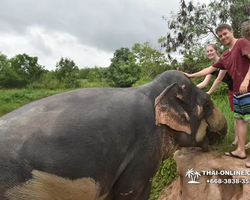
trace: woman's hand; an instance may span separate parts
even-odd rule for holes
[[[192,78],[192,74],[191,74],[181,71],[184,75],[190,78]]]

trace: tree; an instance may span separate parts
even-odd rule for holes
[[[91,68],[86,78],[89,82],[105,82],[105,79],[107,78],[108,70],[110,70],[106,67],[107,68],[101,67],[94,66],[96,67],[92,68]]]
[[[232,27],[234,31],[234,36],[237,38],[241,37],[241,24],[245,21],[249,20],[250,18],[250,14],[249,16],[250,10],[250,0],[230,0],[226,1],[221,0],[219,4],[215,4],[216,3],[217,3],[215,0],[211,3],[215,5],[213,6],[218,9],[219,17],[221,20],[222,18],[224,22],[229,23]]]
[[[1,86],[7,88],[21,88],[27,86],[27,85],[32,83],[41,77],[41,75],[45,72],[44,67],[38,64],[38,58],[36,57],[31,57],[26,54],[19,54],[14,57],[8,60],[7,58],[2,55],[1,56],[1,68],[0,66],[1,73],[0,78]]]
[[[57,79],[64,83],[65,87],[68,88],[75,88],[80,86],[79,75],[79,68],[75,65],[74,61],[71,60],[67,58],[61,58],[59,62],[56,65],[56,71],[55,69]]]
[[[4,88],[13,88],[17,86],[18,86],[19,81],[16,80],[18,80],[18,76],[15,72],[11,67],[10,64],[6,55],[0,53],[0,86]]]
[[[145,44],[136,43],[132,48],[132,53],[134,54],[137,61],[137,63],[141,70],[142,76],[144,76],[154,78],[157,74],[161,73],[166,70],[168,66],[167,63],[167,59],[165,58],[165,54],[151,47],[148,42],[143,43]]]
[[[211,1],[208,5],[197,3],[195,6],[191,0],[187,4],[184,0],[180,0],[180,9],[177,14],[173,13],[171,15],[171,19],[163,18],[167,21],[170,32],[166,34],[167,36],[159,39],[159,41],[166,50],[167,53],[173,52],[179,50],[179,54],[184,54],[188,53],[190,48],[195,45],[199,44],[203,45],[212,41],[214,42],[219,41],[215,32],[216,27],[221,23],[227,23],[231,25],[234,30],[235,37],[240,37],[240,24],[249,19],[250,19],[250,0],[215,0]]]
[[[86,79],[88,75],[91,70],[91,68],[85,67],[86,68],[79,69],[79,77],[83,79]]]
[[[30,83],[38,79],[45,70],[44,71],[44,66],[39,65],[38,62],[38,57],[32,57],[26,54],[19,54],[14,57],[10,59],[10,61],[11,65],[20,76],[24,76],[22,77],[29,83]]]
[[[29,88],[34,89],[48,89],[52,90],[59,89],[64,89],[65,87],[65,85],[63,84],[57,79],[55,71],[51,70],[52,71],[47,71],[44,73],[42,75],[38,80],[30,85],[29,84]]]
[[[113,82],[116,87],[131,87],[140,77],[140,69],[138,65],[136,63],[135,57],[128,48],[122,48],[117,50],[116,50],[112,59],[111,60],[111,64],[108,71],[107,79],[109,82]]]
[[[8,63],[8,59],[6,55],[5,55],[0,52],[0,70],[2,70],[3,66],[4,66]]]

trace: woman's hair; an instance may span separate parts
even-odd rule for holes
[[[216,53],[220,58],[220,55],[217,45],[213,44],[208,44],[207,47],[210,46],[216,51]]]
[[[242,37],[243,37],[249,40],[250,42],[250,19],[249,21],[243,22],[241,25],[241,33]]]

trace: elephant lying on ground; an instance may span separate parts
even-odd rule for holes
[[[106,199],[131,200],[136,199],[143,200],[148,199],[150,192],[152,179],[156,173],[162,160],[168,157],[176,147],[193,146],[202,147],[205,151],[209,142],[213,143],[226,134],[227,126],[225,117],[213,103],[207,94],[199,89],[184,75],[180,71],[171,70],[165,72],[158,76],[151,82],[142,86],[130,88],[87,88],[75,90],[55,95],[32,102],[0,118],[0,200],[96,200]]]

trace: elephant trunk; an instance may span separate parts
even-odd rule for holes
[[[208,125],[207,130],[207,134],[206,134],[209,139],[211,145],[217,141],[221,139],[226,135],[227,131],[227,127],[228,127],[226,119],[223,113],[214,105],[213,110],[213,115],[207,118],[206,120]]]

